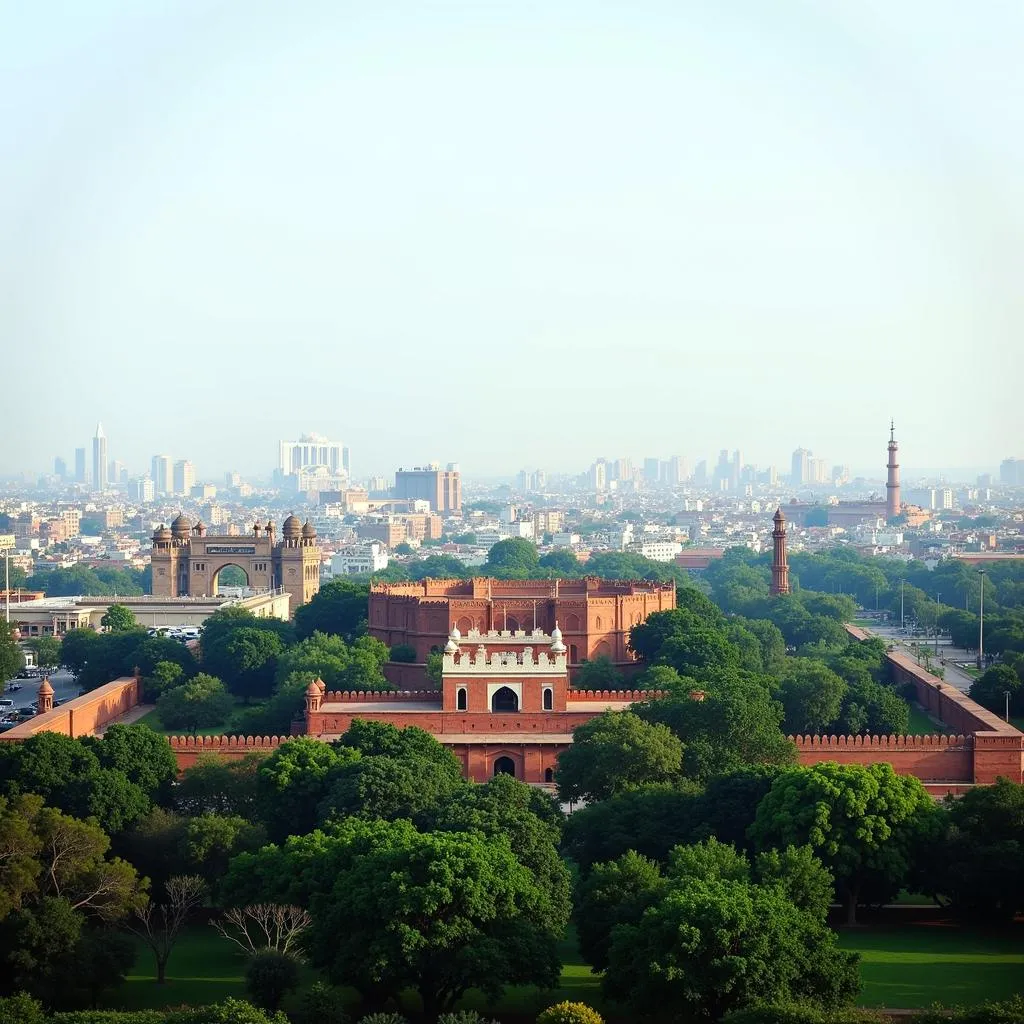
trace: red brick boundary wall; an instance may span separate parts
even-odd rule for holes
[[[239,759],[254,753],[269,754],[293,737],[286,736],[173,736],[167,738],[178,763],[179,771],[183,771],[195,764],[198,758],[206,753],[231,760]]]
[[[114,680],[43,714],[34,717],[0,734],[0,741],[14,742],[26,739],[40,732],[54,732],[74,738],[89,736],[138,705],[140,698],[140,680],[133,676]]]

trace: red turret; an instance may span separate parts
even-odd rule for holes
[[[774,515],[772,577],[771,590],[772,595],[788,594],[790,590],[788,575],[788,566],[786,542],[786,532],[785,517],[779,507]]]
[[[888,444],[887,483],[887,518],[891,519],[901,514],[901,505],[899,471],[899,466],[897,460],[898,445],[894,437],[894,424],[891,420],[890,440]]]

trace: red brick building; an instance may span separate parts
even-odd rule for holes
[[[549,635],[540,630],[471,632],[465,637],[454,627],[444,647],[441,689],[371,694],[326,692],[323,683],[311,683],[306,694],[306,734],[331,742],[345,732],[356,718],[390,723],[399,727],[418,726],[436,737],[460,759],[465,776],[479,782],[505,772],[529,783],[553,783],[558,754],[571,744],[574,729],[608,709],[621,710],[649,695],[637,691],[579,692],[569,688],[567,648],[557,627]]]
[[[663,584],[645,581],[609,581],[593,578],[566,580],[503,580],[476,578],[469,580],[432,580],[372,585],[369,600],[369,632],[389,646],[404,644],[415,648],[417,662],[424,662],[431,651],[442,651],[453,628],[465,636],[471,631],[525,633],[538,629],[548,635],[558,626],[565,642],[569,671],[583,661],[607,655],[622,671],[632,671],[636,664],[628,646],[629,630],[655,612],[676,607],[675,583]]]

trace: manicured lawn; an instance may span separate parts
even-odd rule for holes
[[[843,948],[860,953],[863,984],[860,1004],[867,1007],[922,1008],[937,1002],[947,1005],[971,1005],[988,1000],[999,1000],[1024,991],[1024,929],[990,933],[949,927],[939,921],[892,928],[867,928],[840,931],[840,944]]]
[[[947,733],[948,729],[942,724],[932,720],[919,704],[910,701],[909,706],[909,718],[908,735],[930,735]]]
[[[908,922],[898,927],[872,926],[841,930],[838,938],[843,949],[860,953],[863,988],[859,1002],[862,1006],[907,1009],[927,1007],[934,1003],[971,1005],[988,1000],[999,1000],[1024,991],[1024,927],[1003,931],[985,932],[953,927],[931,916],[921,923]],[[184,1004],[203,1005],[232,996],[244,998],[244,957],[210,926],[197,926],[187,930],[171,955],[166,985],[156,986],[153,956],[141,943],[137,962],[123,987],[107,999],[108,1006],[128,1009],[159,1008]],[[611,1022],[627,1019],[604,1007],[600,994],[600,980],[581,960],[572,927],[561,945],[563,967],[559,988],[544,992],[530,986],[509,987],[498,1001],[490,1005],[481,992],[469,992],[462,1006],[485,1010],[510,1020],[532,1020],[540,1010],[564,999],[583,1001],[603,1012]],[[315,981],[316,971],[303,969],[303,988]],[[408,1008],[415,1008],[415,998],[409,993]],[[345,996],[355,999],[355,993],[346,991]]]
[[[236,724],[247,711],[258,706],[257,704],[246,705],[242,700],[236,699],[235,706],[224,724],[214,727],[196,730],[189,735],[209,736],[229,734],[238,731]],[[139,719],[137,724],[145,725],[157,732],[166,735],[183,735],[183,730],[166,729],[163,725],[158,710],[155,708]]]

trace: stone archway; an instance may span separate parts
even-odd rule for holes
[[[251,585],[249,572],[237,562],[226,561],[216,567],[211,578],[212,594],[217,596],[221,591],[221,587],[242,587],[249,589]],[[227,578],[222,580],[222,575],[227,570]],[[240,573],[242,578],[241,583],[237,581]]]
[[[495,713],[511,713],[519,711],[519,700],[518,696],[514,690],[507,686],[502,686],[494,692],[491,702],[491,710]]]
[[[512,777],[516,777],[516,765],[514,760],[506,754],[495,759],[493,767],[493,775],[496,777],[503,774],[511,775]]]

